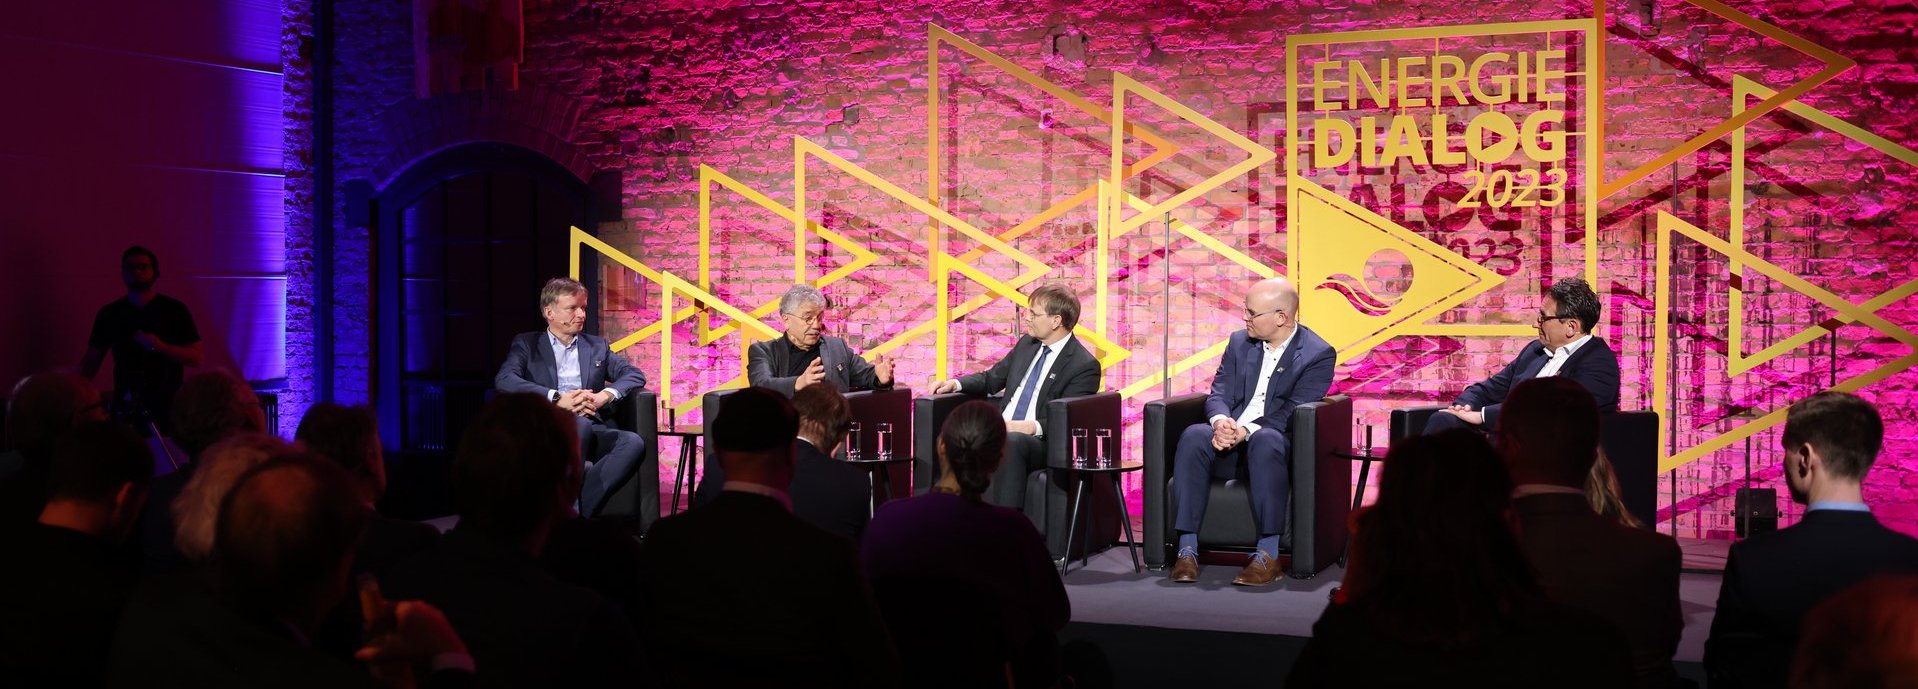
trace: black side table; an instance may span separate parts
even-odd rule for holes
[[[911,463],[914,458],[905,456],[896,456],[886,459],[873,458],[863,459],[847,459],[834,456],[835,460],[866,469],[869,477],[869,515],[876,513],[877,504],[884,502],[878,498],[883,489],[886,501],[893,500],[889,469],[890,465]]]
[[[703,434],[703,426],[696,424],[683,424],[681,425],[661,425],[658,430],[658,437],[675,437],[680,439],[678,459],[673,490],[673,499],[669,515],[680,513],[680,502],[683,486],[697,483],[698,443]],[[687,501],[689,509],[691,502],[690,496]]]
[[[1142,470],[1142,462],[1129,462],[1104,467],[1093,465],[1069,465],[1061,468],[1066,469],[1073,487],[1072,507],[1068,524],[1068,539],[1065,549],[1065,556],[1060,569],[1061,576],[1065,576],[1070,564],[1070,555],[1075,538],[1081,530],[1081,516],[1083,509],[1085,486],[1095,476],[1104,475],[1109,476],[1120,508],[1130,556],[1134,565],[1135,573],[1142,571],[1136,543],[1130,523],[1129,510],[1123,494],[1121,476],[1125,473]],[[1092,519],[1087,519],[1084,528],[1088,533],[1083,540],[1089,544],[1090,540],[1091,521],[1096,520],[1096,513]],[[1088,562],[1090,553],[1082,553],[1082,569]]]
[[[1330,453],[1333,457],[1361,462],[1357,487],[1354,493],[1352,509],[1357,511],[1361,506],[1364,492],[1368,484],[1370,465],[1376,461],[1381,462],[1386,458],[1387,448],[1356,448],[1350,451],[1343,451],[1335,450]]]

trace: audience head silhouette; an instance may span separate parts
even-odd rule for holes
[[[241,610],[288,621],[310,632],[346,594],[351,557],[365,529],[369,515],[344,470],[306,451],[292,451],[273,458],[243,474],[221,505],[214,544],[214,559],[219,587]]]
[[[310,407],[302,419],[296,433],[296,440],[314,452],[346,469],[353,478],[364,501],[370,504],[377,502],[386,490],[387,482],[376,418],[372,409],[364,405],[351,407],[322,401]]]
[[[813,441],[821,452],[830,453],[845,437],[852,422],[850,402],[834,387],[829,385],[814,385],[799,390],[792,399],[792,404],[800,420],[800,434]]]
[[[454,506],[460,517],[459,527],[537,551],[551,525],[568,515],[579,488],[581,473],[578,434],[571,414],[533,393],[501,394],[485,406],[463,434],[451,470],[451,489]]]
[[[172,412],[175,442],[193,459],[197,460],[206,449],[228,436],[242,432],[264,432],[266,428],[264,413],[257,396],[246,382],[234,373],[217,369],[198,372],[186,378],[174,398]]]
[[[1883,423],[1877,410],[1870,402],[1849,393],[1826,390],[1793,404],[1788,411],[1782,439],[1787,483],[1794,501],[1808,503],[1827,491],[1855,494],[1882,447]],[[1855,500],[1855,495],[1830,496]]]
[[[1883,689],[1918,686],[1918,575],[1879,575],[1822,602],[1806,615],[1803,633],[1793,657],[1790,684],[1795,689]]]
[[[177,525],[174,537],[175,547],[190,561],[202,561],[212,553],[218,514],[223,502],[241,477],[255,467],[288,450],[288,445],[278,438],[260,433],[243,433],[223,440],[206,449],[187,483],[169,507]]]
[[[1530,379],[1517,385],[1507,398],[1498,421],[1497,435],[1499,449],[1510,469],[1512,480],[1519,484],[1549,484],[1583,489],[1596,459],[1599,446],[1599,412],[1591,393],[1579,383],[1563,376]]]
[[[71,372],[48,372],[31,375],[21,380],[12,390],[7,409],[5,426],[7,447],[32,455],[42,456],[51,451],[56,440],[68,431],[85,422],[105,419],[106,415],[99,391],[83,378]]]
[[[1006,425],[1000,412],[993,404],[982,400],[974,400],[961,405],[949,414],[938,439],[937,450],[945,475],[954,478],[961,496],[981,500],[1002,460],[1007,434]]]
[[[1350,566],[1343,588],[1352,604],[1382,630],[1407,642],[1444,646],[1470,643],[1493,633],[1517,603],[1539,596],[1534,578],[1506,520],[1512,485],[1498,456],[1477,432],[1460,429],[1398,441],[1389,451],[1375,504],[1356,514]]]
[[[748,482],[784,490],[789,487],[793,476],[794,442],[799,430],[799,418],[791,402],[777,392],[752,386],[729,395],[713,424],[713,443],[728,482]]]
[[[116,543],[125,539],[141,512],[154,470],[153,455],[138,434],[123,425],[109,421],[95,421],[84,424],[63,436],[53,451],[48,484],[49,496],[48,505],[42,516],[43,523],[54,513],[86,512],[94,516],[84,531]],[[60,525],[71,527],[78,525],[69,520]]]

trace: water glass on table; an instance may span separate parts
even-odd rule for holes
[[[1109,468],[1117,464],[1117,451],[1112,429],[1096,429],[1093,434],[1094,450],[1094,455],[1096,459],[1096,466],[1100,468]]]
[[[890,461],[893,457],[893,423],[879,423],[876,427],[875,449],[878,461]]]
[[[849,426],[846,442],[847,458],[853,461],[859,461],[863,459],[861,442],[862,426],[859,422],[851,422]]]
[[[1070,433],[1070,448],[1072,465],[1078,469],[1087,466],[1089,451],[1088,447],[1089,441],[1088,429],[1082,428],[1071,428]]]

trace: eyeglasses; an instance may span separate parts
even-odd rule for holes
[[[1541,325],[1548,321],[1554,321],[1575,320],[1578,316],[1564,315],[1548,315],[1541,311],[1538,316],[1537,324]]]
[[[1055,315],[1058,314],[1053,314],[1045,313],[1029,309],[1025,310],[1025,316],[1030,319],[1037,319]]]
[[[1248,310],[1244,313],[1243,318],[1245,322],[1250,322],[1262,316],[1275,313],[1282,313],[1284,308],[1276,308],[1267,311],[1254,313]]]
[[[782,314],[784,317],[792,319],[800,323],[808,325],[817,325],[823,322],[823,310],[808,317],[802,317],[797,314],[791,313]]]

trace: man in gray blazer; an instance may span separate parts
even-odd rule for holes
[[[609,425],[600,411],[645,388],[646,380],[642,372],[622,356],[612,353],[606,339],[582,332],[588,301],[586,289],[578,281],[555,277],[542,288],[540,302],[547,329],[515,335],[508,355],[495,378],[497,391],[539,394],[575,415],[580,441],[580,453],[586,467],[580,492],[580,509],[582,516],[596,516],[609,497],[640,471],[645,442],[635,433]]]
[[[789,398],[805,387],[822,382],[829,383],[842,393],[857,389],[890,389],[893,383],[893,362],[881,355],[875,363],[853,354],[843,339],[822,334],[827,300],[818,288],[805,284],[795,284],[782,296],[779,305],[784,331],[783,338],[753,343],[748,350],[748,377],[751,386],[774,390]]]

